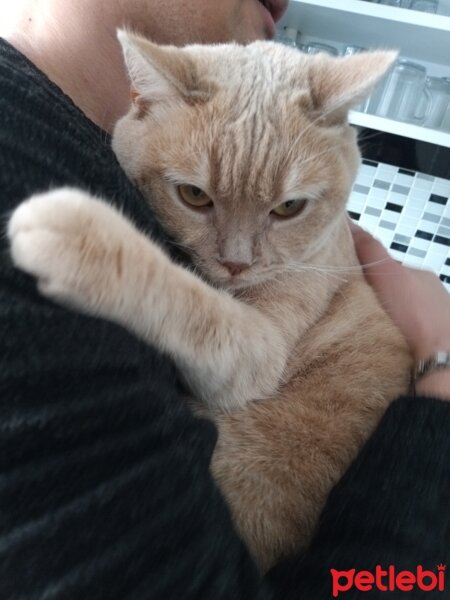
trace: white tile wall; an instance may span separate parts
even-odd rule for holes
[[[428,269],[437,273],[450,293],[450,181],[421,173],[403,169],[390,165],[363,160],[347,207],[351,217],[381,241],[394,258],[409,266]]]

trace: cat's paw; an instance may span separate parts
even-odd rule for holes
[[[10,241],[12,258],[15,266],[37,278],[39,291],[43,294],[58,301],[93,313],[101,311],[102,305],[116,290],[110,288],[115,281],[110,272],[121,268],[123,256],[123,243],[135,230],[114,208],[82,191],[68,188],[62,188],[54,191],[33,196],[15,210],[9,222],[7,234]]]

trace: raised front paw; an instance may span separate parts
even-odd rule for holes
[[[140,235],[114,208],[82,191],[68,188],[63,188],[54,191],[34,196],[20,205],[14,212],[9,222],[8,231],[13,261],[17,267],[37,278],[41,293],[58,301],[92,313],[107,312],[108,305],[117,291],[123,269],[124,243],[130,240],[130,235]]]

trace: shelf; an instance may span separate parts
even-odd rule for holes
[[[364,127],[393,134],[450,148],[450,133],[444,132],[437,130],[431,129],[416,125],[393,120],[378,116],[354,111],[350,111],[349,118],[349,122],[353,125]]]
[[[315,37],[344,44],[352,44],[374,48],[392,48],[401,50],[401,54],[409,58],[450,67],[450,17],[388,6],[359,0],[291,0],[288,10],[280,24],[295,27],[310,38]]]
[[[382,48],[398,49],[402,57],[418,61],[426,67],[429,75],[450,77],[450,16],[438,15],[358,0],[291,0],[287,12],[280,23],[280,27],[287,25],[294,27],[300,32],[300,41],[308,42],[314,40],[332,44],[340,50],[347,44],[361,46],[369,49]],[[443,132],[363,113],[352,111],[349,118],[352,124],[377,130],[450,148],[450,133]]]
[[[387,20],[410,24],[416,26],[424,26],[428,28],[450,32],[450,17],[438,14],[434,14],[402,8],[394,7],[361,0],[341,0],[338,5],[336,0],[291,0],[292,5],[307,5],[324,8],[336,11],[342,11],[370,17],[381,18]]]

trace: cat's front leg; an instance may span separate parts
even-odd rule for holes
[[[236,300],[225,292],[213,289],[193,274],[174,264],[153,241],[141,233],[113,207],[81,191],[65,188],[48,193],[34,196],[17,208],[9,223],[8,232],[14,264],[37,278],[40,292],[59,302],[119,323],[147,341],[172,355],[196,394],[211,406],[227,409],[244,406],[248,400],[267,397],[275,393],[280,382],[287,357],[287,349],[281,333],[269,318],[256,309]]]
[[[114,319],[120,310],[127,312],[126,300],[131,294],[127,279],[130,260],[139,253],[139,233],[120,213],[107,204],[80,190],[69,188],[61,188],[50,192],[34,195],[15,210],[8,224],[8,233],[13,261],[17,267],[36,277],[38,288],[42,294],[63,304],[71,306],[88,313]]]

